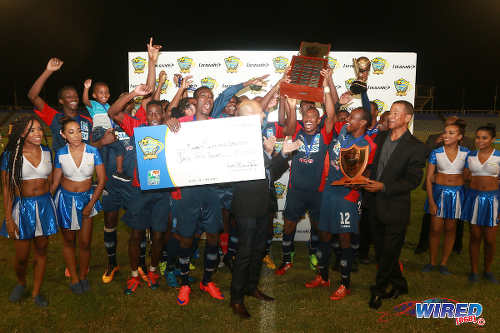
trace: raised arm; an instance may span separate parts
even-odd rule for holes
[[[287,102],[285,96],[279,96],[278,118],[278,123],[280,126],[284,126],[286,121],[288,111]]]
[[[290,82],[289,76],[288,78],[290,68],[288,67],[284,72],[284,73],[281,79],[276,82],[276,83],[268,92],[262,99],[260,103],[264,111],[265,110],[266,110],[270,101],[271,101],[275,93],[277,93],[279,90],[281,82]]]
[[[39,95],[44,85],[47,80],[52,74],[54,72],[60,69],[63,64],[63,61],[57,58],[51,58],[48,63],[45,70],[36,80],[31,88],[28,93],[28,97],[33,105],[39,110],[43,109],[46,103]]]
[[[324,85],[325,105],[325,110],[327,117],[325,121],[325,127],[326,133],[331,133],[333,129],[334,125],[336,121],[335,107],[335,103],[332,96],[329,81],[331,81],[332,69],[328,68],[329,69],[323,69],[320,74],[324,76],[323,85]]]
[[[89,98],[89,91],[92,84],[92,79],[88,78],[90,79],[85,80],[84,83],[84,88],[82,98],[83,104],[88,107],[91,107],[91,104]]]
[[[286,136],[292,136],[295,134],[297,123],[297,119],[296,104],[297,100],[295,99],[289,98],[285,95],[285,108],[287,115],[287,116],[284,127],[283,128],[283,134]]]
[[[158,59],[160,51],[162,47],[161,45],[153,45],[153,38],[151,37],[149,41],[149,44],[147,44],[148,56],[148,72],[146,84],[150,89],[152,91],[153,91],[155,87],[156,75],[156,66]]]
[[[108,114],[111,119],[120,124],[123,120],[124,114],[123,116],[123,111],[128,102],[134,98],[138,96],[143,96],[149,94],[151,91],[148,86],[143,84],[138,86],[132,91],[128,93],[122,95],[112,104],[108,110]]]
[[[176,74],[175,76],[174,74],[174,80],[178,80],[180,77],[181,79],[181,82],[177,91],[169,105],[167,109],[168,112],[172,112],[171,111],[174,107],[178,107],[178,105],[180,101],[183,97],[186,90],[192,83],[192,76],[190,75],[185,77],[185,78],[181,78],[181,77],[180,74]]]
[[[337,90],[335,84],[333,80],[332,73],[333,75],[333,70],[331,70],[327,78],[328,80],[328,86],[330,90],[330,93],[334,107],[336,103],[339,102],[339,98]]]

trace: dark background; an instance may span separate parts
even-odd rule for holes
[[[32,83],[45,67],[49,57],[58,56],[65,62],[61,70],[50,78],[42,94],[50,103],[56,103],[56,90],[64,84],[74,84],[80,92],[83,80],[88,77],[110,84],[112,99],[127,88],[127,52],[145,50],[148,37],[152,35],[156,43],[164,45],[164,50],[282,50],[297,49],[301,40],[332,43],[332,51],[409,51],[418,53],[417,84],[436,86],[436,105],[440,107],[461,108],[463,91],[464,105],[469,108],[492,108],[496,85],[500,85],[499,75],[500,45],[500,1],[491,0],[471,1],[399,1],[395,2],[373,1],[368,2],[340,1],[321,2],[305,1],[293,6],[291,2],[268,1],[263,3],[247,0],[236,2],[186,2],[182,5],[172,2],[135,1],[133,6],[123,1],[42,1],[24,0],[14,1],[0,0],[0,35],[3,46],[1,53],[2,75],[0,104],[14,104],[14,90],[19,104],[29,104],[26,95]]]

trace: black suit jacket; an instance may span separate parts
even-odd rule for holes
[[[281,175],[289,168],[288,159],[284,158],[280,153],[270,159],[265,153],[264,155],[264,161],[265,167],[269,172],[270,180],[267,171],[265,179],[233,183],[232,213],[236,216],[245,217],[261,217],[272,211],[275,205],[273,199],[275,202],[275,197],[271,191],[274,190],[274,184],[271,183],[272,188],[271,189],[269,181],[273,182],[281,177]]]
[[[424,144],[413,136],[408,130],[401,138],[390,157],[381,175],[380,182],[384,183],[386,191],[373,193],[367,192],[366,197],[370,213],[375,215],[383,224],[396,224],[405,225],[409,223],[410,217],[410,192],[419,186],[422,178],[427,156],[427,150]],[[374,141],[377,145],[377,150],[371,168],[370,179],[376,179],[378,164],[383,145],[390,131],[386,131],[378,134]]]

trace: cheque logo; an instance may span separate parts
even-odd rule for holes
[[[406,96],[407,93],[410,87],[410,85],[409,81],[408,81],[403,78],[401,78],[393,82],[395,86],[397,96]]]
[[[288,65],[289,61],[288,58],[280,56],[279,56],[272,59],[273,64],[276,73],[283,73]]]
[[[328,64],[331,69],[334,70],[339,66],[338,60],[335,58],[333,58],[329,56],[327,59],[328,59]]]
[[[238,57],[230,56],[224,59],[224,60],[227,70],[228,73],[235,73],[238,71],[239,65],[240,67],[242,63],[241,61]]]
[[[349,78],[351,79],[347,79],[345,82],[345,86],[348,91],[349,91],[352,83],[354,82],[355,78]]]
[[[377,57],[371,60],[373,70],[373,74],[378,74],[376,75],[384,74],[384,71],[387,66],[388,66],[388,62],[384,59],[380,57]]]
[[[136,57],[131,60],[133,68],[134,68],[134,73],[144,73],[144,70],[145,66],[147,63],[146,59],[143,58],[139,56],[137,57]]]
[[[280,182],[276,182],[274,183],[275,187],[276,194],[278,199],[284,198],[284,195],[286,191],[287,187],[286,185]]]
[[[178,66],[179,66],[181,73],[190,73],[190,71],[194,63],[193,59],[189,57],[182,57],[177,59]]]
[[[217,83],[215,79],[211,77],[206,77],[202,79],[201,80],[201,86],[202,86],[206,87],[210,89],[214,89],[217,85]]]
[[[377,106],[378,114],[379,115],[384,112],[386,104],[382,101],[378,99],[377,99],[373,101]]]
[[[139,141],[139,146],[144,156],[144,160],[154,159],[158,158],[158,154],[164,149],[164,145],[158,140],[148,136]]]
[[[160,89],[160,93],[163,94],[165,94],[167,90],[170,85],[170,81],[167,79],[164,83]],[[159,79],[156,79],[155,88],[155,89],[157,88],[159,83]]]
[[[148,172],[147,181],[148,185],[159,185],[160,183],[160,170],[148,170]]]

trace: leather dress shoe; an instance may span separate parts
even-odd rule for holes
[[[254,297],[260,300],[270,302],[275,300],[274,298],[265,294],[258,289],[255,289],[255,291],[251,293],[248,293],[248,296]]]
[[[230,305],[234,313],[243,319],[247,319],[250,318],[250,315],[247,310],[244,304],[242,303],[231,303]]]
[[[391,290],[385,293],[381,297],[382,299],[386,299],[391,298],[396,299],[401,295],[408,294],[408,289],[406,289],[392,288]]]
[[[372,294],[372,295],[369,302],[369,307],[375,309],[379,309],[382,304],[382,297],[374,294]]]

